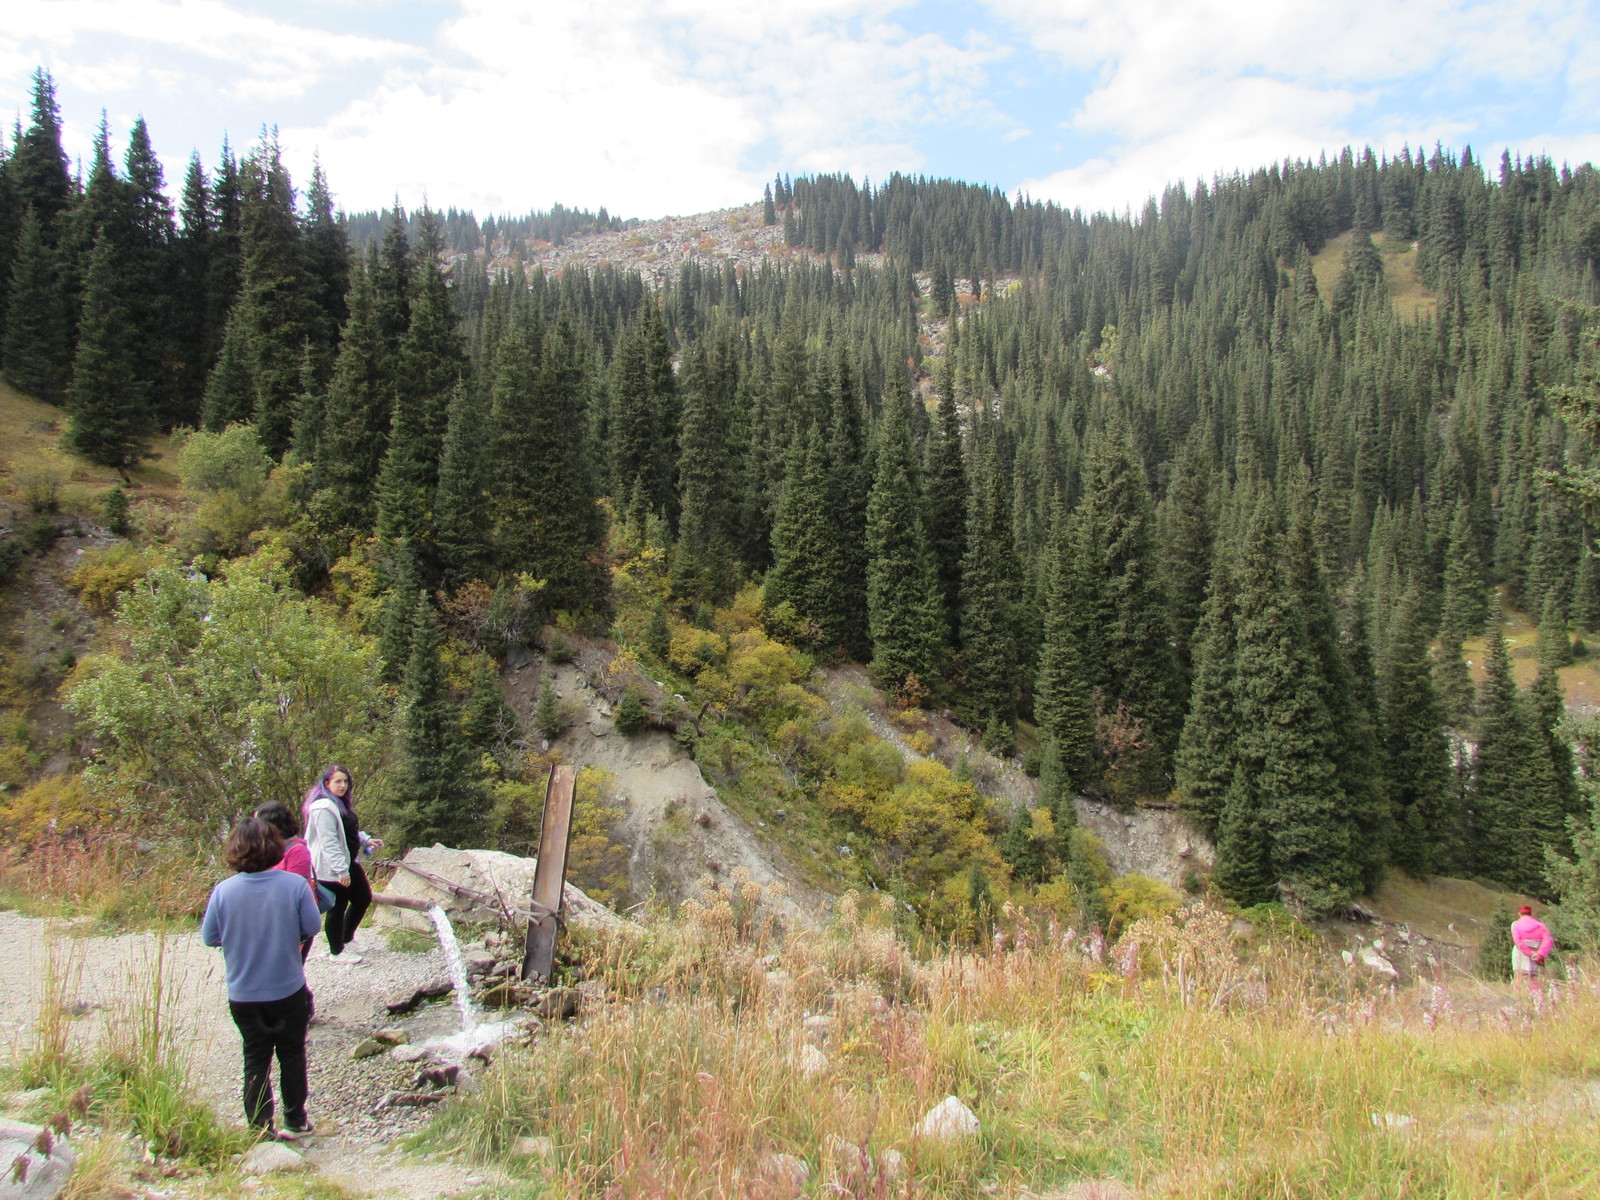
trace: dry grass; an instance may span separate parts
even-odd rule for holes
[[[1093,1179],[1115,1178],[1136,1197],[1272,1199],[1588,1197],[1600,1193],[1600,1147],[1591,1134],[1600,1103],[1600,987],[1561,987],[1538,999],[1469,980],[1394,991],[1354,977],[1299,942],[1269,942],[1240,951],[1221,913],[1139,924],[1099,962],[1069,933],[1025,929],[1011,952],[949,953],[914,963],[876,905],[846,911],[834,928],[782,940],[725,893],[632,941],[593,948],[587,960],[611,996],[578,1023],[502,1060],[476,1095],[440,1118],[434,1142],[505,1160],[540,1197],[938,1197],[1060,1195]],[[949,1144],[914,1134],[922,1115],[947,1095],[960,1097],[983,1123],[979,1135]],[[523,1136],[550,1137],[554,1156],[516,1159],[511,1152]],[[807,1164],[802,1186],[783,1169],[796,1159]]]
[[[1391,244],[1382,232],[1373,235],[1373,241],[1382,254],[1385,276],[1391,300],[1397,313],[1407,319],[1434,315],[1438,300],[1428,289],[1418,273],[1416,248],[1410,243],[1402,242]],[[1311,258],[1319,293],[1325,298],[1331,297],[1343,268],[1345,255],[1354,234],[1347,231],[1328,241],[1320,252]]]
[[[64,410],[33,400],[0,381],[0,495],[10,507],[21,508],[24,489],[30,475],[50,475],[60,482],[62,508],[84,516],[96,511],[102,498],[112,487],[123,484],[120,475],[113,469],[95,466],[63,450],[60,443],[68,417]],[[158,438],[152,446],[157,455],[130,473],[139,496],[159,497],[166,503],[176,498],[178,488],[175,461],[167,438]]]

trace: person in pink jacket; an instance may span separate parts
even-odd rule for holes
[[[1528,979],[1532,987],[1538,987],[1537,981],[1546,960],[1553,950],[1553,938],[1547,926],[1532,915],[1532,907],[1526,905],[1519,907],[1519,916],[1511,928],[1513,945],[1512,954],[1513,975]]]

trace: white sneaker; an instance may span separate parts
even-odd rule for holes
[[[346,950],[337,955],[330,955],[328,960],[331,964],[353,966],[362,964],[363,960],[360,954]]]

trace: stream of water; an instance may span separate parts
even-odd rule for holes
[[[455,1034],[426,1043],[458,1056],[462,1056],[500,1041],[514,1027],[508,1022],[483,1023],[472,1001],[465,961],[451,921],[442,907],[431,904],[426,913],[434,925],[453,988],[454,1001],[460,1020],[461,1029]]]

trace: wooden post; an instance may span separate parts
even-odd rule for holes
[[[535,916],[529,920],[521,976],[524,981],[548,982],[552,973],[564,890],[565,869],[575,794],[577,767],[560,764],[553,769],[548,781],[543,810],[540,840],[532,894]]]

